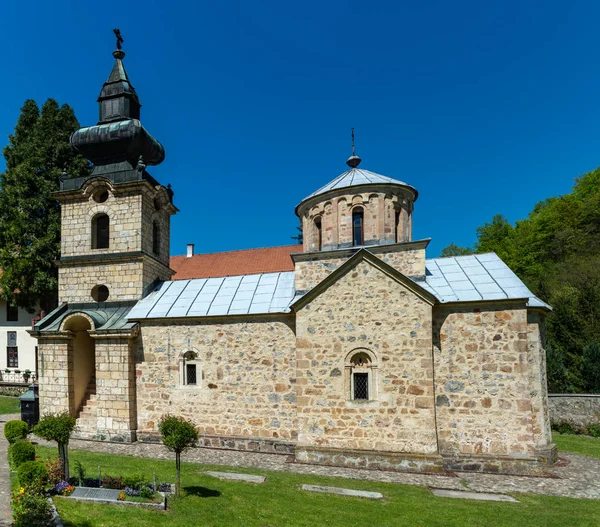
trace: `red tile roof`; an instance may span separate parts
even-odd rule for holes
[[[189,258],[185,256],[171,256],[170,261],[170,266],[177,273],[173,276],[173,280],[216,277],[274,272],[293,271],[294,267],[290,253],[302,252],[302,245],[283,246],[233,251],[208,254],[198,254]]]

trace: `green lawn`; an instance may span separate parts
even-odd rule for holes
[[[559,451],[569,452],[596,458],[600,458],[600,438],[595,438],[583,436],[560,434],[553,432],[553,441],[557,446]]]
[[[11,414],[20,413],[20,403],[18,397],[0,396],[0,414]]]
[[[519,525],[552,527],[575,526],[597,526],[600,515],[600,501],[572,499],[533,495],[518,495],[519,503],[502,503],[436,498],[425,487],[369,482],[236,468],[182,463],[182,485],[187,495],[183,499],[169,501],[169,510],[165,512],[110,506],[84,504],[58,497],[55,501],[66,527],[170,527],[193,526],[236,527],[397,526],[510,526]],[[71,463],[78,459],[86,468],[89,476],[96,475],[99,464],[104,474],[117,475],[143,471],[150,480],[155,469],[158,481],[174,481],[174,462],[127,456],[107,455],[71,450]],[[305,492],[299,489],[302,483],[321,484],[382,492],[386,498],[383,502]],[[200,472],[212,469],[267,475],[267,482],[262,485],[221,481]],[[39,456],[56,455],[56,448],[37,447]]]

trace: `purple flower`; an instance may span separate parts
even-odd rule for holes
[[[55,489],[58,494],[60,494],[64,492],[66,488],[70,486],[68,482],[63,480],[64,481],[61,481],[55,485]]]
[[[130,496],[135,496],[139,495],[140,490],[133,489],[129,487],[125,487],[125,493]]]

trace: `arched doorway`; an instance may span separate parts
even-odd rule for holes
[[[76,417],[81,407],[91,395],[91,392],[95,393],[95,343],[88,332],[93,328],[89,319],[83,315],[74,314],[64,322],[63,329],[73,332],[75,335],[72,341],[73,357],[73,393],[74,399],[72,408],[76,411]]]

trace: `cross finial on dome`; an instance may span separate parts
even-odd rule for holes
[[[360,163],[361,162],[361,158],[355,155],[355,139],[354,128],[353,126],[351,134],[352,138],[352,154],[351,156],[346,162],[347,165],[352,168],[356,168]]]

